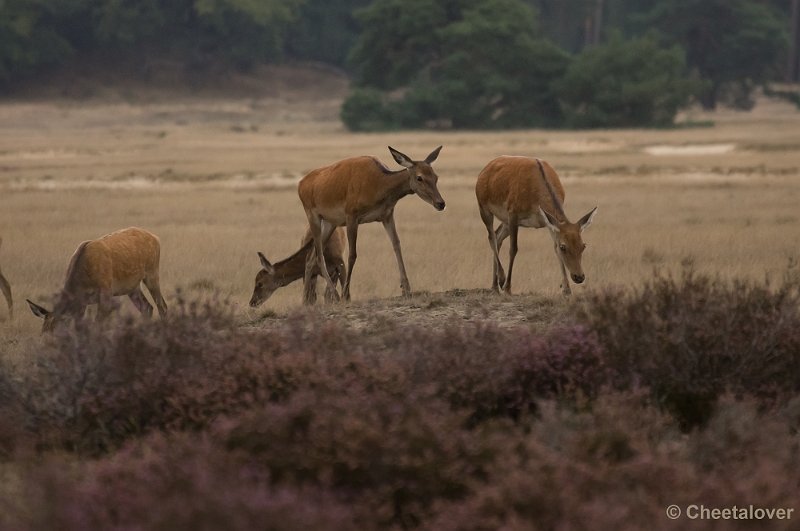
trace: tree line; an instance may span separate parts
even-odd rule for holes
[[[259,63],[287,60],[315,60],[348,70],[355,88],[341,110],[345,124],[355,131],[425,126],[462,128],[663,126],[671,124],[678,110],[694,100],[711,109],[722,103],[746,109],[753,104],[753,90],[769,80],[796,79],[798,72],[798,0],[341,0],[333,3],[326,0],[0,0],[0,86],[12,86],[16,81],[59,64],[89,56],[124,57],[142,66],[166,58],[199,72],[212,63],[245,70]]]

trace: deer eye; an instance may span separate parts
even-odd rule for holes
[[[423,177],[419,175],[417,175],[416,179],[418,182],[422,182],[423,181]]]
[[[563,243],[559,245],[559,249],[563,252],[566,252],[567,248],[565,244],[564,245]]]
[[[584,249],[586,249],[587,245],[585,242],[582,247]]]

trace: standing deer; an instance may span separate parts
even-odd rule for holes
[[[404,264],[394,219],[394,209],[398,201],[407,195],[416,194],[439,211],[445,210],[445,203],[437,188],[438,177],[431,166],[443,147],[439,146],[422,161],[413,161],[409,157],[389,146],[389,150],[396,162],[406,169],[392,172],[374,157],[365,156],[346,159],[311,172],[300,181],[298,188],[299,196],[308,218],[314,242],[314,253],[310,253],[304,276],[307,284],[313,272],[313,260],[317,261],[319,270],[337,299],[336,289],[324,263],[323,250],[335,227],[346,226],[349,251],[347,273],[342,295],[345,300],[350,300],[350,283],[357,254],[357,232],[360,224],[378,221],[382,222],[394,249],[400,274],[402,294],[407,297],[412,294]]]
[[[255,287],[249,305],[254,308],[264,303],[276,290],[304,277],[308,255],[313,253],[313,238],[309,227],[303,238],[299,250],[284,260],[271,264],[262,253],[258,252],[259,259],[262,267],[258,272],[255,279]],[[324,256],[328,272],[335,284],[338,280],[344,288],[344,258],[345,237],[343,228],[337,227],[326,244]],[[316,278],[319,271],[314,261],[315,268],[310,282],[304,286],[303,300],[305,304],[313,304],[316,300]],[[327,286],[325,297],[327,301],[333,300],[333,294]]]
[[[575,283],[581,283],[586,279],[581,264],[582,254],[586,246],[582,239],[581,233],[592,223],[597,206],[575,223],[569,221],[562,207],[565,195],[563,187],[556,172],[547,162],[526,157],[512,156],[501,156],[489,162],[479,175],[476,186],[476,193],[481,218],[488,232],[490,246],[494,257],[492,287],[496,292],[501,289],[510,294],[513,267],[518,248],[518,227],[548,228],[553,240],[562,275],[562,291],[566,296],[571,293],[567,271]],[[508,270],[505,274],[498,255],[504,238],[511,236]],[[501,222],[496,231],[493,226],[495,215]]]
[[[159,314],[164,319],[168,308],[161,293],[159,280],[160,243],[157,236],[143,229],[132,227],[111,233],[98,239],[86,241],[80,244],[70,260],[64,285],[52,312],[28,300],[31,310],[35,315],[44,319],[42,331],[47,333],[68,319],[78,320],[82,318],[88,304],[98,304],[96,319],[100,321],[106,318],[114,306],[112,297],[127,295],[142,314],[148,318],[152,316],[153,309],[140,288],[140,283],[144,283],[157,305]]]
[[[0,270],[0,290],[3,294],[6,300],[10,319],[13,319],[13,300],[12,295],[11,288],[9,283]],[[0,248],[2,245],[2,237],[0,237]]]

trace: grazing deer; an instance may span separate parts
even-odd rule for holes
[[[12,295],[11,288],[9,283],[0,270],[0,290],[3,294],[6,300],[10,319],[13,319],[13,300]],[[2,237],[0,237],[0,248],[2,245]]]
[[[510,294],[513,267],[518,248],[517,241],[519,227],[548,228],[553,240],[562,275],[562,291],[566,296],[571,293],[567,271],[575,283],[581,284],[585,279],[581,263],[582,254],[586,246],[582,239],[581,233],[592,223],[597,206],[575,223],[569,221],[562,207],[565,195],[563,187],[555,170],[546,162],[526,157],[502,156],[489,162],[479,175],[476,186],[476,193],[480,214],[488,232],[489,240],[494,257],[492,287],[496,292],[501,289]],[[508,270],[505,274],[498,256],[503,240],[511,236]],[[501,221],[496,231],[493,227],[495,216]]]
[[[160,290],[159,277],[160,245],[158,237],[143,229],[132,227],[111,233],[98,239],[86,241],[80,244],[70,260],[64,285],[52,312],[28,300],[31,310],[35,315],[44,319],[43,332],[51,331],[67,319],[80,320],[88,304],[98,304],[97,321],[103,320],[113,308],[113,297],[127,295],[142,314],[149,319],[154,310],[140,289],[140,283],[144,283],[157,305],[159,314],[163,319],[166,315],[167,307]]]
[[[254,308],[264,303],[276,290],[304,277],[307,258],[312,253],[313,245],[313,237],[309,228],[301,243],[301,248],[296,252],[284,260],[271,264],[261,252],[258,253],[262,269],[258,271],[255,280],[255,287],[249,305]],[[328,241],[325,250],[325,261],[327,265],[328,272],[335,284],[338,280],[344,287],[344,261],[343,257],[345,244],[344,229],[337,228]],[[305,304],[313,304],[316,300],[316,278],[319,270],[315,268],[310,282],[304,286],[303,300]],[[327,286],[325,297],[327,301],[333,300],[333,294]]]
[[[347,274],[341,297],[350,300],[350,283],[357,254],[357,233],[359,224],[381,221],[391,241],[396,257],[401,279],[401,288],[404,296],[410,296],[411,290],[403,261],[399,238],[395,227],[394,210],[397,202],[406,195],[415,194],[439,211],[445,210],[445,203],[437,188],[438,177],[431,165],[437,158],[442,147],[440,145],[422,161],[412,161],[409,157],[389,146],[390,151],[396,162],[406,169],[396,171],[389,170],[378,159],[368,156],[349,158],[311,172],[299,182],[298,193],[308,218],[314,241],[314,253],[310,254],[305,273],[307,283],[313,272],[313,260],[317,261],[318,269],[333,292],[334,298],[338,299],[335,287],[323,262],[323,249],[335,227],[346,226],[349,250]]]

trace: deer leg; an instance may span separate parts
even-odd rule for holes
[[[518,227],[519,229],[518,221],[515,216],[509,216],[508,228],[511,240],[510,245],[508,270],[505,283],[503,287],[506,294],[511,294],[511,283],[513,267],[518,249]]]
[[[488,233],[489,244],[493,254],[493,272],[492,285],[491,289],[498,292],[503,283],[498,281],[501,278],[505,279],[505,275],[499,257],[499,248],[497,240],[497,235],[493,227],[494,221],[494,216],[487,210],[481,207],[479,209],[480,215]],[[501,223],[501,227],[504,225]]]
[[[347,229],[348,251],[348,264],[345,282],[342,291],[343,300],[350,301],[350,288],[351,278],[357,257],[357,243],[358,223],[356,217],[348,217],[346,231]]]
[[[146,287],[154,301],[157,307],[160,318],[164,319],[167,315],[167,306],[160,289],[160,279],[157,271],[145,277],[143,281]]]
[[[318,270],[318,274],[321,274],[327,283],[327,286],[333,291],[334,301],[339,299],[336,289],[329,274],[325,263],[324,250],[332,234],[335,227],[318,216],[309,213],[308,218],[314,241],[314,255],[316,259]],[[312,272],[308,267],[313,264],[307,260],[304,280],[310,280]]]
[[[139,311],[146,319],[150,319],[153,313],[153,309],[152,305],[148,302],[143,293],[140,287],[136,286],[138,287],[128,295],[130,299]]]
[[[306,282],[304,277],[303,294],[303,303],[306,305],[315,305],[317,298],[317,283],[318,275],[316,272],[316,255],[313,256],[314,261],[312,265],[312,273],[309,280]],[[327,299],[329,288],[326,288],[326,299]],[[314,251],[312,248],[312,254]]]
[[[561,270],[562,278],[561,289],[563,295],[568,296],[571,294],[571,289],[567,273],[566,268],[563,262],[559,250],[558,243],[554,238],[554,250],[557,258],[558,264]]]
[[[13,301],[11,289],[10,285],[0,270],[0,291],[2,291],[7,303],[9,314],[9,318],[13,320]]]
[[[510,234],[507,224],[501,222],[495,232],[498,256],[499,256],[504,241]],[[494,271],[496,278],[496,290],[499,290],[499,287],[505,285],[505,274],[501,267],[498,271],[497,266],[498,261],[494,263]]]
[[[401,288],[404,297],[411,297],[411,290],[410,285],[404,265],[399,237],[397,233],[392,210],[389,216],[382,222],[392,244],[396,257],[401,279]]]
[[[113,297],[111,290],[104,290],[106,289],[100,291],[98,298],[98,303],[97,312],[95,318],[95,322],[100,323],[106,321],[114,308]]]
[[[344,294],[344,287],[345,285],[343,275],[343,263],[335,263],[335,265],[332,265],[329,273],[333,281],[334,285],[338,282],[341,284],[342,291]],[[325,298],[326,302],[332,302],[333,300],[332,294],[330,288],[326,288],[325,294]]]

